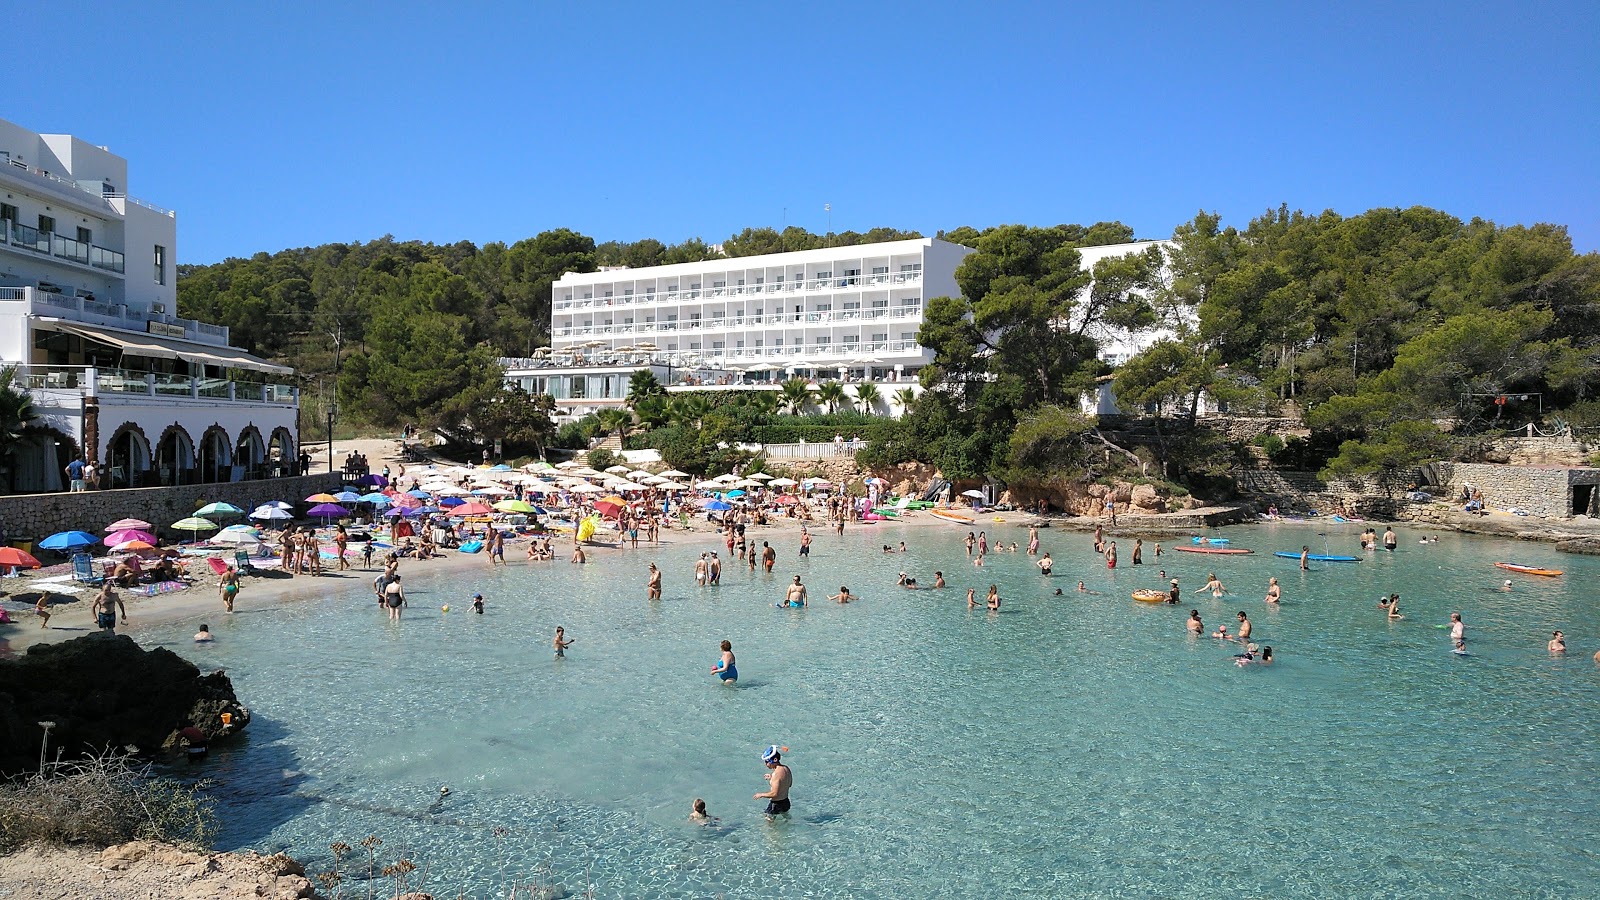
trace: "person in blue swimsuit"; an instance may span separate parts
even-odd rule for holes
[[[723,640],[720,645],[721,657],[717,664],[712,667],[711,672],[719,677],[725,685],[733,686],[738,678],[735,656],[731,648],[731,641]]]

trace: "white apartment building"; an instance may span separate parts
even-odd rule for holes
[[[129,196],[126,159],[70,135],[39,134],[0,119],[0,365],[18,365],[18,384],[29,392],[41,419],[28,428],[23,445],[0,475],[0,490],[35,491],[61,489],[64,467],[75,455],[99,463],[111,487],[238,480],[272,474],[274,459],[286,462],[298,453],[298,391],[288,383],[291,371],[229,346],[228,328],[176,317],[176,213]]]

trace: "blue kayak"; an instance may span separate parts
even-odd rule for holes
[[[1339,555],[1311,554],[1307,557],[1309,561],[1332,562],[1360,562],[1361,558],[1353,556]],[[1273,554],[1278,557],[1293,559],[1300,559],[1300,553],[1294,552],[1284,552],[1280,551]]]

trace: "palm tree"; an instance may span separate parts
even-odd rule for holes
[[[6,489],[10,488],[10,467],[9,460],[21,440],[23,429],[37,416],[29,394],[15,388],[18,372],[17,366],[6,366],[0,369],[0,472],[4,477],[0,482]]]
[[[751,407],[758,412],[769,414],[776,412],[782,404],[782,399],[778,393],[770,391],[756,391],[751,393]]]
[[[630,377],[628,392],[625,399],[628,405],[637,409],[638,404],[646,398],[665,394],[665,389],[650,369],[640,369],[633,372]]]
[[[881,402],[882,394],[877,385],[869,382],[858,384],[855,389],[855,401],[864,415],[871,415],[875,405]]]
[[[781,384],[779,393],[780,405],[794,415],[800,415],[810,403],[812,398],[810,386],[804,378],[794,377],[785,381]]]
[[[633,424],[633,415],[627,409],[604,409],[596,413],[596,420],[603,432],[616,433],[620,442],[625,441],[627,429]]]
[[[671,414],[669,402],[664,395],[651,395],[643,398],[634,403],[634,412],[638,419],[640,426],[648,430],[666,426],[671,421]]]
[[[903,415],[909,415],[911,412],[917,400],[918,396],[917,392],[911,387],[902,388],[895,392],[894,398],[896,403],[901,407]]]
[[[830,413],[837,413],[840,406],[848,402],[849,397],[842,384],[835,382],[828,382],[820,385],[816,392],[818,402],[825,405]]]
[[[671,398],[670,405],[671,416],[675,423],[697,429],[701,428],[703,420],[709,409],[709,403],[705,396],[697,393],[684,393]]]

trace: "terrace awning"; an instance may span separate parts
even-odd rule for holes
[[[261,359],[236,348],[202,344],[182,340],[89,325],[48,319],[36,321],[36,326],[97,341],[117,348],[125,354],[152,358],[181,359],[200,364],[247,369],[278,374],[290,374],[294,370]]]

